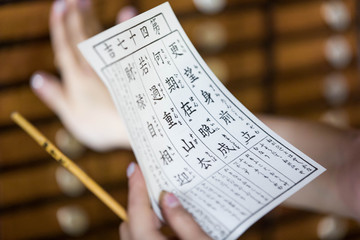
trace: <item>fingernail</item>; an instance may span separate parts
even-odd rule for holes
[[[127,172],[127,176],[129,179],[134,172],[135,170],[135,163],[133,162],[131,162],[127,168],[126,174]]]
[[[172,193],[166,193],[164,196],[164,201],[167,206],[171,208],[174,208],[180,205],[180,202],[176,196]]]
[[[42,76],[39,74],[34,74],[31,78],[31,79],[30,83],[32,88],[34,89],[38,89],[42,88],[44,84],[44,80],[43,76]]]
[[[53,7],[55,12],[59,14],[64,12],[66,7],[66,5],[65,0],[56,0]]]

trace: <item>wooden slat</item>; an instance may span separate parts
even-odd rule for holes
[[[19,44],[4,48],[0,48],[0,84],[7,84],[15,82],[22,82],[30,78],[33,73],[38,70],[43,70],[52,72],[56,71],[53,61],[53,55],[50,42],[45,40],[38,42],[30,42]],[[48,11],[52,2],[50,1],[30,1],[13,4],[9,4],[0,8],[0,41],[7,41],[30,38],[42,37],[48,35]],[[107,25],[114,25],[117,12],[122,6],[126,5],[127,1],[120,1],[112,0],[102,1],[98,0],[94,2],[94,7],[102,22]]]
[[[0,132],[0,154],[1,158],[0,163],[0,168],[2,167],[18,165],[27,163],[35,161],[40,158],[44,158],[48,157],[47,153],[30,137],[21,129],[19,127],[6,131]],[[54,142],[56,132],[63,126],[58,122],[51,122],[46,124],[36,125],[39,129],[50,141]]]
[[[54,72],[55,68],[53,62],[53,55],[49,42],[41,42],[39,43],[28,43],[24,45],[11,48],[0,49],[0,83],[4,84],[22,81],[29,79],[32,73],[40,69]],[[327,38],[321,36],[313,38],[287,42],[281,41],[275,45],[275,61],[276,71],[279,73],[307,69],[319,65],[328,66],[323,53],[324,43]],[[239,26],[240,31],[231,31],[235,21],[224,20],[228,18],[219,18],[224,21],[225,29],[231,33],[230,37],[230,41],[261,38],[262,33],[261,28],[255,27],[251,24],[248,24],[244,31]],[[254,73],[259,73],[258,68],[264,68],[263,59],[250,63],[249,60],[244,58],[247,63],[239,63],[235,61],[228,61],[233,65],[229,68],[230,72],[234,72],[234,78],[241,78],[241,75],[249,76]],[[353,31],[349,31],[346,36],[352,47],[353,53],[355,53],[355,35]],[[253,18],[255,26],[261,26],[260,17],[250,13],[245,15],[243,20]],[[243,52],[235,52],[231,54],[217,54],[220,56],[232,56],[233,59],[237,55],[246,55],[247,51]],[[184,26],[188,28],[188,32],[191,33],[195,27],[192,21],[185,22]],[[259,48],[256,54],[258,59],[264,56]],[[240,72],[246,68],[252,68],[251,73],[247,72]],[[201,22],[207,20],[198,20]]]
[[[274,97],[275,107],[279,110],[286,108],[289,108],[303,104],[315,101],[324,101],[326,104],[325,93],[325,79],[329,74],[314,74],[312,75],[299,78],[295,78],[285,81],[277,82],[274,88]],[[349,69],[349,70],[342,72],[346,80],[347,89],[349,90],[349,97],[352,95],[359,95],[359,90],[358,73],[357,69]]]
[[[23,39],[40,37],[48,35],[48,22],[49,12],[52,2],[50,1],[32,1],[6,5],[0,9],[0,41],[9,41],[17,39]],[[276,34],[289,34],[297,32],[303,32],[326,28],[328,27],[324,21],[320,11],[322,1],[314,1],[300,2],[302,1],[289,4],[281,4],[274,7],[274,27]],[[250,30],[260,32],[264,35],[265,29],[258,24],[260,8],[254,8],[240,13],[236,12],[222,13],[218,15],[204,17],[200,22],[208,18],[212,20],[221,19],[223,15],[232,15],[238,15],[232,19],[237,21],[232,21],[232,31],[229,33],[242,34]],[[107,0],[103,1],[98,0],[93,3],[96,13],[104,25],[112,25],[115,21],[116,14],[122,7],[131,3],[128,1]],[[176,13],[182,13],[196,11],[193,1],[187,0],[185,1],[169,1]],[[141,13],[163,2],[160,1],[146,1],[142,0],[139,4]],[[355,0],[346,0],[345,3],[349,10],[351,19],[353,19],[355,14]],[[245,0],[239,1],[232,0],[227,3],[230,7],[244,3],[254,3],[254,1]],[[257,3],[265,1],[258,0]],[[257,18],[257,22],[252,22]],[[261,26],[265,23],[261,21]],[[9,25],[14,26],[9,29]],[[234,29],[239,29],[239,31],[234,31]],[[248,19],[250,21],[242,21]]]
[[[53,113],[34,95],[29,85],[16,88],[12,88],[5,91],[0,91],[0,104],[3,108],[0,108],[0,125],[10,124],[11,122],[9,117],[10,113],[16,110],[20,112],[31,120],[41,118],[53,116]],[[265,73],[265,57],[260,49],[255,48],[249,50],[230,53],[219,54],[218,58],[223,61],[227,69],[229,77],[229,81],[240,81],[243,79],[250,79],[263,77]],[[31,74],[31,69],[40,68],[41,63],[34,61],[29,61],[29,64],[25,64],[24,66],[32,66],[27,69],[28,73],[24,73],[23,75]],[[7,65],[8,69],[14,69],[7,74],[10,76],[14,76],[16,69],[4,63],[4,69]],[[37,51],[32,52],[30,45],[28,49],[30,52],[27,58],[28,61],[33,53]],[[18,54],[21,54],[20,48]],[[14,65],[16,62],[14,57]],[[0,70],[0,77],[2,74]],[[46,50],[50,52],[50,49]]]
[[[228,78],[223,80],[230,84],[233,83],[241,83],[242,81],[246,81],[256,79],[260,79],[264,77],[266,73],[265,54],[258,48],[255,48],[244,51],[235,51],[227,53],[223,53],[219,54],[215,57],[204,57],[205,61],[210,61],[214,59],[220,60],[224,65],[227,77]]]
[[[256,42],[261,42],[265,38],[266,28],[265,24],[264,15],[260,8],[252,8],[241,11],[237,11],[225,12],[213,16],[203,15],[197,15],[197,17],[191,18],[186,18],[180,21],[185,31],[194,45],[201,49],[205,46],[200,45],[202,42],[200,38],[199,33],[200,28],[207,24],[218,24],[222,29],[224,34],[225,42],[224,47],[229,44],[234,43],[255,41]],[[211,29],[211,25],[209,26]]]
[[[282,226],[283,227],[279,227],[275,228],[273,233],[274,239],[294,239],[292,240],[301,239],[318,239],[317,232],[317,226],[322,217],[320,216],[317,217],[313,216],[310,218],[293,219],[293,221],[284,222]]]
[[[51,71],[55,70],[52,63],[53,57],[51,52],[49,43],[41,44],[27,44],[24,46],[18,46],[14,49],[2,49],[0,53],[0,59],[3,59],[0,63],[0,82],[5,83],[18,80],[28,79],[35,70],[42,69]],[[229,13],[208,17],[206,16],[194,19],[184,20],[183,24],[190,36],[194,39],[193,32],[197,25],[210,20],[218,22],[224,26],[225,32],[229,33],[228,38],[229,42],[262,38],[264,34],[263,17],[259,9],[252,9],[241,14],[235,13]],[[49,7],[50,2],[31,2],[31,4],[22,4],[6,5],[3,9],[5,13],[0,15],[7,17],[7,21],[0,21],[1,22],[9,24],[9,15],[14,17],[14,21],[18,18],[17,12],[25,11],[34,15],[29,19],[33,18],[41,23],[47,22],[40,18],[47,18],[41,16],[40,12],[44,12],[44,9]],[[100,16],[108,17],[116,15],[114,8],[121,7],[116,5],[116,1],[109,1],[109,4],[94,4],[98,7],[98,11],[106,13]],[[42,24],[32,24],[32,22],[27,20],[30,17],[26,16],[22,22],[18,23],[14,22],[15,25],[20,25],[25,29],[31,29],[31,32],[35,34],[45,30],[35,30],[25,24],[30,23],[32,27],[37,27]],[[301,24],[304,24],[304,28],[291,25],[288,28],[284,27],[278,27],[284,32],[294,29],[304,29],[310,26],[315,26],[320,25],[313,22],[308,23],[302,18]],[[283,7],[284,9],[279,9],[279,16],[277,22],[284,24],[291,24],[297,20],[285,20],[288,16],[283,14],[289,6]],[[307,2],[301,6],[314,8],[313,3],[318,8],[319,2]],[[302,44],[298,43],[294,48],[298,49],[298,52],[303,52],[304,48]],[[7,28],[11,32],[18,28]],[[15,8],[12,12],[7,8]],[[6,34],[6,31],[0,31],[0,33]],[[280,70],[282,68],[281,62],[279,63]],[[32,8],[41,10],[32,11]],[[283,55],[280,49],[278,54]],[[44,25],[41,29],[47,29]],[[286,61],[288,66],[291,62]],[[234,31],[234,29],[239,29],[239,31]],[[284,52],[289,52],[287,48]],[[309,18],[304,19],[309,21]],[[297,15],[295,19],[299,18]],[[308,45],[308,43],[303,44]]]
[[[40,43],[30,43],[7,49],[0,49],[0,85],[5,84],[28,81],[33,73],[38,70],[45,70],[51,72],[55,72],[56,70],[53,61],[53,55],[50,43],[46,42]],[[230,52],[217,54],[212,58],[220,58],[225,62],[229,72],[229,79],[235,79],[261,77],[264,75],[265,67],[265,55],[261,48],[256,47],[252,47],[245,50],[238,50]]]
[[[120,222],[119,218],[93,195],[88,194],[80,198],[61,200],[39,206],[26,209],[21,209],[21,211],[14,211],[10,213],[0,215],[0,239],[30,239],[47,238],[63,234],[57,221],[56,216],[56,211],[63,206],[78,205],[84,208],[89,217],[90,227],[91,228],[110,222]],[[124,206],[126,206],[127,198],[127,190],[116,190],[109,193]]]
[[[306,211],[296,208],[292,208],[282,204],[272,210],[267,214],[267,217],[270,219],[284,219],[282,220],[297,218],[295,217],[304,216],[317,215],[317,213],[309,212],[311,211]]]
[[[264,92],[261,86],[253,86],[251,87],[246,88],[248,89],[240,90],[230,90],[235,97],[247,108],[251,111],[254,112],[260,112],[265,110],[266,108],[266,104]]]
[[[21,2],[14,4],[7,4],[0,8],[0,41],[9,41],[23,39],[35,38],[47,36],[49,31],[48,28],[49,11],[53,1],[27,1],[25,2]],[[108,25],[113,25],[118,11],[125,5],[129,4],[129,1],[105,0],[97,0],[93,3],[95,10],[95,12],[103,24]]]
[[[14,45],[10,47],[6,48],[0,48],[0,85],[12,83],[16,82],[20,82],[27,81],[35,71],[39,70],[43,70],[53,72],[55,71],[54,63],[53,59],[54,59],[51,47],[49,41],[42,41],[38,42],[25,43],[20,45]]]
[[[53,114],[41,101],[32,91],[29,86],[23,86],[21,87],[8,89],[5,91],[0,91],[0,125],[10,124],[11,123],[10,115],[13,111],[17,111],[21,113],[30,120],[53,116]]]
[[[30,1],[22,3],[12,4],[6,5],[0,8],[0,41],[8,41],[18,39],[26,38],[30,38],[38,36],[45,36],[48,32],[48,20],[49,10],[51,5],[50,1]]]
[[[277,74],[285,74],[291,72],[297,72],[307,70],[311,70],[315,71],[321,68],[329,68],[329,64],[324,55],[324,51],[326,40],[328,40],[330,36],[320,36],[318,37],[285,42],[283,41],[277,42],[274,47],[274,63]],[[356,31],[352,30],[347,32],[343,35],[349,44],[351,53],[356,57]]]
[[[280,35],[287,35],[301,32],[304,33],[317,30],[324,29],[328,29],[329,27],[325,21],[321,11],[321,7],[324,3],[324,1],[296,1],[290,2],[290,0],[288,4],[283,4],[275,5],[274,10],[274,30],[277,38],[282,36]],[[344,0],[345,6],[346,4],[348,10],[349,10],[351,22],[353,22],[355,17],[355,0]]]
[[[169,0],[169,2],[175,13],[180,14],[181,14],[198,11],[197,10],[192,0],[184,0],[180,1],[176,0]],[[160,0],[151,0],[153,1],[145,0],[140,0],[138,1],[138,5],[139,7],[141,12],[146,11],[164,2]],[[252,3],[250,4],[262,3],[266,1],[267,0],[230,0],[226,1],[227,7],[240,6],[238,5]]]
[[[56,181],[55,175],[56,169],[61,166],[49,156],[49,162],[38,166],[6,172],[0,175],[0,190],[2,193],[0,196],[0,208],[31,202],[41,199],[52,198],[63,195],[63,194]],[[100,154],[90,153],[76,161],[79,166],[97,182],[101,185],[110,184],[121,186],[121,182],[124,182],[123,186],[126,186],[126,169],[129,163],[135,160],[133,154],[129,151],[119,151],[107,154]]]
[[[44,69],[50,71],[55,71],[51,49],[49,44],[29,44],[18,48],[0,50],[0,82],[5,83],[21,81],[30,77],[33,72],[39,69]],[[294,41],[281,41],[276,44],[274,49],[275,53],[274,60],[277,74],[288,74],[295,71],[302,71],[321,67],[325,68],[330,66],[324,56],[324,49],[325,43],[328,38],[327,35],[313,38]],[[216,56],[224,58],[229,66],[229,70],[233,79],[241,78],[258,77],[263,75],[265,66],[264,53],[260,48],[251,48],[253,49],[242,51],[236,51],[229,53],[221,53]],[[354,31],[350,31],[345,34],[345,38],[349,41],[352,53],[356,56],[356,36]],[[22,67],[19,69],[20,63]]]

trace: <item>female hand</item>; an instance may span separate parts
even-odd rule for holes
[[[121,240],[126,240],[130,239],[134,240],[153,239],[168,239],[160,231],[161,223],[152,209],[150,203],[144,179],[139,167],[135,163],[131,163],[128,168],[127,173],[129,180],[128,220],[128,222],[123,222],[120,227]],[[174,194],[167,192],[161,195],[160,204],[163,216],[166,222],[172,229],[179,239],[200,239],[211,239],[200,227],[191,216],[181,205],[178,199]]]
[[[90,0],[58,0],[54,2],[50,15],[50,28],[51,40],[55,57],[56,64],[60,72],[63,81],[61,81],[51,74],[39,71],[32,76],[31,85],[36,95],[51,109],[57,114],[67,129],[81,142],[91,148],[97,150],[104,150],[121,147],[130,147],[124,126],[120,117],[105,86],[83,57],[77,48],[77,44],[100,31],[100,24],[92,12]],[[130,7],[126,7],[118,14],[118,21],[123,21],[135,15],[135,9]]]

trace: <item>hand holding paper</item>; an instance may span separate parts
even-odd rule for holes
[[[168,4],[163,4],[120,25],[114,27],[80,44],[80,50],[107,86],[117,107],[126,122],[132,146],[145,178],[154,210],[160,215],[157,199],[162,189],[174,193],[203,229],[214,239],[232,239],[237,237],[258,219],[325,170],[322,167],[275,134],[262,123],[233,97],[208,68],[189,41]]]
[[[261,120],[285,138],[328,168],[328,171],[289,200],[287,202],[298,207],[309,208],[317,211],[328,212],[359,218],[360,214],[358,183],[358,174],[359,170],[357,158],[358,154],[360,134],[355,130],[342,130],[320,124],[292,119],[286,119],[279,117],[273,117],[261,116]],[[62,90],[57,92],[71,91],[72,94],[90,96],[94,95],[105,96],[109,95],[105,88],[98,88],[100,79],[89,68],[86,63],[82,62],[82,68],[72,66],[69,70],[68,65],[61,64],[79,57],[75,47],[76,41],[70,41],[69,32],[80,33],[84,31],[84,25],[72,20],[85,20],[87,28],[98,24],[94,16],[88,14],[89,10],[79,9],[75,1],[64,0],[65,7],[59,12],[55,6],[51,14],[51,27],[52,40],[58,43],[53,45],[55,54],[58,59],[66,50],[70,59],[65,57],[63,62],[58,61],[59,68],[63,74],[63,80],[60,84],[49,75],[44,73],[40,73],[44,81],[42,85],[36,84],[35,93],[57,113],[65,124],[72,122],[82,126],[83,122],[78,119],[79,114],[73,114],[74,108],[72,107],[66,111],[58,111],[56,103],[61,104],[66,98],[66,103],[72,106],[83,104],[85,98],[72,98],[70,94],[61,95],[65,98],[59,98],[54,90]],[[97,113],[98,122],[92,121],[89,126],[92,132],[86,133],[89,138],[84,141],[93,140],[95,130],[100,130],[106,136],[107,132],[100,126],[105,126],[114,133],[111,122],[118,123],[117,118],[113,119]],[[97,112],[89,102],[85,102],[81,109],[84,121],[93,118],[93,113]],[[119,14],[121,19],[134,15],[133,11],[129,14],[128,7]],[[112,106],[110,101],[103,101],[98,105],[105,109],[115,109],[106,105],[108,102]],[[210,105],[213,95],[204,93],[203,98],[207,97]],[[166,117],[171,127],[175,122],[171,122],[172,117]],[[206,162],[195,159],[206,167],[210,168]],[[207,133],[205,126],[198,132]],[[95,145],[99,142],[99,138],[95,138]],[[72,18],[78,14],[82,18]],[[76,129],[76,131],[85,130],[87,128]],[[101,137],[101,144],[106,143]],[[115,112],[109,116],[117,116]],[[102,146],[94,146],[99,150]],[[94,81],[87,81],[90,77]],[[89,90],[96,89],[96,93]],[[168,156],[165,151],[163,156]],[[39,79],[35,77],[33,80]],[[70,85],[67,83],[75,83]]]

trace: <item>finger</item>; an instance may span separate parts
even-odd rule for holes
[[[128,223],[126,222],[122,222],[124,223],[121,223],[119,230],[120,235],[120,239],[123,240],[130,240],[131,238],[129,227]]]
[[[63,70],[76,69],[78,65],[77,57],[71,45],[67,31],[66,26],[66,15],[68,14],[69,8],[66,0],[56,0],[53,5],[50,16],[50,30],[51,40],[55,54],[56,62],[62,71]]]
[[[94,3],[90,0],[88,0],[88,4],[87,8],[84,9],[87,11],[83,11],[83,23],[85,26],[86,33],[87,37],[90,37],[98,33],[102,30],[102,25],[100,22],[100,21],[94,11],[93,4]]]
[[[99,22],[97,18],[93,13],[91,0],[63,0],[66,2],[67,10],[63,23],[69,46],[75,59],[76,59],[79,64],[77,66],[77,70],[81,69],[84,71],[92,71],[92,70],[77,47],[79,43],[87,39],[91,36],[99,32],[101,28]],[[79,83],[83,84],[83,78],[78,78],[78,81],[67,81],[69,78],[70,80],[72,75],[73,77],[74,69],[70,69],[64,68],[63,75],[64,73],[64,79],[67,84]]]
[[[164,218],[180,239],[188,240],[195,239],[211,239],[201,228],[195,221],[190,213],[189,213],[182,207],[180,202],[176,196],[172,193],[164,192],[161,197],[160,202]]]
[[[91,6],[91,0],[66,0],[69,7],[68,13],[66,19],[66,28],[71,41],[73,47],[76,52],[77,50],[77,44],[85,40],[92,35],[96,33],[100,30],[100,25],[96,18],[93,14]]]
[[[38,97],[51,109],[56,113],[62,116],[66,110],[66,101],[64,93],[62,86],[59,81],[55,76],[45,73],[41,72],[37,72],[31,77],[31,81],[30,83],[33,90]]]
[[[139,168],[135,163],[131,163],[127,170],[127,174],[129,178],[129,194],[128,207],[129,223],[131,236],[135,239],[165,239],[158,230],[158,226],[154,220],[153,211],[150,206],[150,200],[148,196],[146,187],[144,179],[142,174]]]
[[[121,9],[117,15],[116,22],[116,23],[120,23],[125,21],[137,15],[138,13],[135,7],[131,6],[126,6]]]

